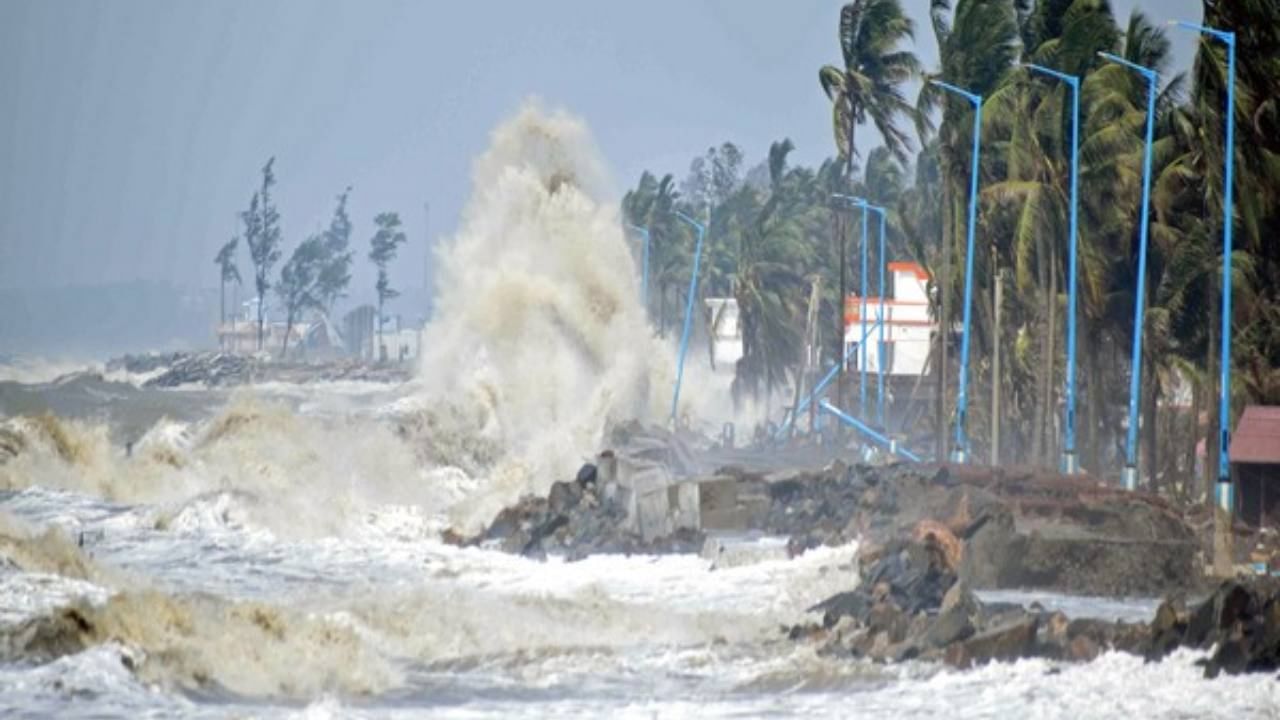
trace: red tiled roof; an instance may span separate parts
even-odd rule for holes
[[[1229,459],[1231,463],[1252,464],[1280,464],[1280,406],[1256,406],[1246,408],[1230,439],[1229,450]]]

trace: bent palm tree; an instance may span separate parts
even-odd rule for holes
[[[920,61],[911,51],[898,49],[900,43],[914,38],[914,23],[905,14],[899,0],[854,0],[841,8],[839,36],[843,67],[828,65],[819,70],[819,80],[833,107],[833,129],[847,192],[851,182],[857,153],[856,127],[870,119],[882,136],[886,147],[902,162],[906,163],[910,140],[899,122],[904,118],[918,122],[915,109],[903,96],[902,85],[920,73]],[[843,304],[847,291],[847,269],[844,233],[837,220],[835,227],[838,248],[839,284],[836,337],[840,339],[836,356],[840,357],[844,331]],[[842,363],[837,383],[837,401],[843,401],[844,372]]]

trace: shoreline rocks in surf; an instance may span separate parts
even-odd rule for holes
[[[412,377],[412,366],[372,363],[356,359],[340,359],[317,362],[281,361],[262,355],[245,355],[217,352],[174,353],[127,355],[106,362],[107,372],[122,371],[135,375],[150,376],[141,385],[148,388],[167,388],[196,385],[208,387],[232,387],[251,383],[274,382],[302,383],[340,380],[391,383],[404,382]]]
[[[677,528],[669,533],[647,539],[634,523],[629,522],[630,514],[622,491],[612,482],[601,483],[596,464],[584,464],[573,481],[555,481],[546,497],[527,495],[515,504],[502,510],[478,536],[467,538],[453,532],[445,532],[444,541],[460,545],[491,547],[510,553],[539,558],[554,555],[576,560],[595,554],[659,554],[700,552],[706,537],[697,529]]]
[[[783,628],[792,640],[816,643],[824,655],[885,662],[919,659],[965,668],[989,662],[1039,657],[1064,662],[1087,662],[1112,649],[1159,661],[1180,647],[1203,650],[1209,653],[1200,662],[1207,678],[1228,674],[1272,672],[1280,669],[1280,580],[1266,578],[1226,580],[1190,610],[1181,594],[1171,594],[1161,604],[1150,622],[1131,623],[1093,619],[1071,619],[1061,612],[1009,603],[982,603],[960,577],[951,539],[943,529],[925,526],[916,538],[867,548],[859,555],[864,571],[856,589],[837,594],[810,608],[810,612],[822,613],[821,621]]]

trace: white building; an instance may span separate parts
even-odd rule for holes
[[[887,266],[890,294],[883,301],[884,319],[883,352],[887,374],[894,376],[917,376],[924,371],[929,354],[931,338],[937,326],[930,317],[927,290],[928,275],[921,265],[911,262],[889,262]],[[862,341],[863,329],[861,312],[863,303],[859,296],[851,293],[845,300],[845,342],[849,349],[850,367],[858,367],[862,354],[858,344]],[[866,298],[867,372],[879,372],[879,354],[877,350],[881,335],[876,323],[881,320],[881,299],[877,296]]]
[[[712,356],[717,373],[735,374],[737,361],[744,355],[743,340],[738,306],[735,298],[707,298],[705,301],[712,345]]]

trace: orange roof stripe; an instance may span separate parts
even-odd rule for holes
[[[919,280],[928,280],[928,274],[922,266],[918,263],[907,261],[890,261],[887,265],[888,270],[892,272],[912,272]]]

